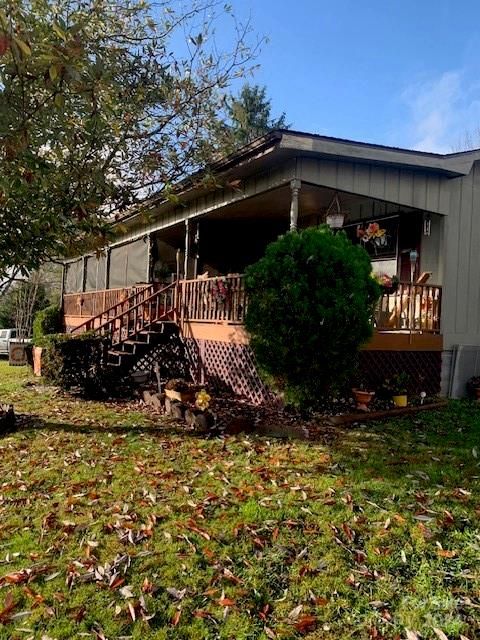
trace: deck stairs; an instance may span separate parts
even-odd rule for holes
[[[77,334],[88,332],[110,338],[110,344],[107,355],[106,365],[120,375],[127,375],[142,358],[157,347],[171,340],[172,336],[179,335],[179,326],[177,322],[177,296],[178,290],[177,283],[174,282],[166,286],[160,287],[156,284],[140,287],[125,299],[73,329],[70,333]]]

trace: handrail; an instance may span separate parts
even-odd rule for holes
[[[109,334],[112,339],[112,345],[120,344],[132,336],[161,320],[165,320],[176,313],[176,291],[177,283],[174,282],[164,287],[155,291],[145,298],[136,302],[139,292],[131,296],[125,302],[129,303],[127,309],[109,318],[104,322],[95,327],[94,322],[99,316],[91,319],[82,325],[85,331],[93,329],[96,334],[103,335]]]
[[[143,286],[128,296],[122,301],[118,302],[94,316],[89,318],[88,320],[72,329],[71,333],[79,332],[78,329],[87,331],[94,327],[95,320],[99,319],[101,320],[105,315],[110,316],[110,313],[119,307],[123,307],[128,302],[130,307],[130,303],[133,299],[143,295],[149,290],[150,295],[155,292],[156,284],[152,284]],[[114,317],[118,315],[114,313]]]
[[[243,275],[236,275],[218,276],[185,280],[180,280],[182,318],[186,321],[219,322],[225,322],[233,324],[242,324],[245,316],[247,300]]]
[[[189,322],[243,324],[248,304],[248,296],[245,292],[244,275],[228,275],[184,280],[180,281],[182,321]],[[401,282],[395,290],[384,292],[379,300],[372,322],[378,331],[406,331],[418,333],[440,333],[440,325],[442,286]]]
[[[441,333],[441,313],[442,287],[437,285],[419,284],[404,282],[400,282],[392,292],[385,291],[380,298],[375,314],[374,322],[375,328],[379,331],[406,331],[414,333]]]

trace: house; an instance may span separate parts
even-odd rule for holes
[[[383,295],[376,314],[374,336],[362,351],[362,369],[375,385],[394,371],[406,370],[424,385],[426,391],[461,395],[466,378],[480,371],[480,192],[479,150],[443,155],[363,143],[288,130],[272,131],[214,165],[215,183],[192,178],[179,185],[177,201],[154,200],[124,218],[117,239],[100,255],[87,255],[65,262],[63,285],[63,310],[67,331],[81,331],[85,328],[113,332],[114,346],[111,356],[121,364],[125,352],[135,352],[140,331],[149,331],[168,321],[178,327],[197,376],[221,383],[257,402],[265,398],[266,391],[259,379],[242,321],[246,304],[242,275],[245,267],[261,257],[267,244],[288,230],[324,223],[327,213],[347,213],[342,226],[354,242],[362,243],[371,255],[374,272],[398,276],[400,283],[396,290]]]

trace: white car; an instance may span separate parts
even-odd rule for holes
[[[9,351],[9,346],[10,340],[16,338],[18,333],[16,328],[11,328],[9,329],[0,329],[0,355],[7,355],[8,357]]]

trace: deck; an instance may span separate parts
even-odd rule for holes
[[[441,308],[442,288],[438,286],[401,282],[395,291],[383,294],[378,304],[373,321],[374,333],[370,342],[364,346],[364,350],[401,351],[442,351],[441,318]],[[243,275],[222,276],[179,281],[177,295],[178,304],[177,313],[178,320],[185,337],[243,344],[248,344],[248,336],[244,328],[244,320],[248,302]],[[133,294],[151,285],[142,284],[135,287],[63,295],[63,311],[67,329],[72,329],[115,305],[119,305]]]

